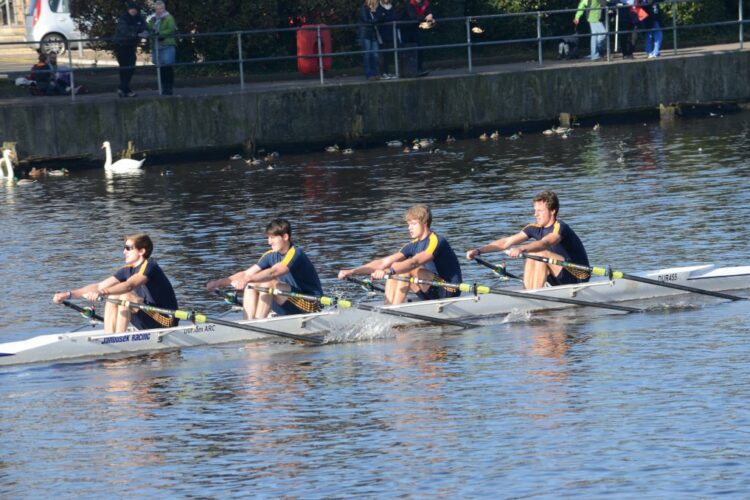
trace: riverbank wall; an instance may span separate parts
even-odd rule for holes
[[[258,148],[283,150],[306,148],[313,150],[324,144],[354,145],[379,142],[383,139],[422,137],[440,131],[465,131],[521,128],[525,123],[555,123],[563,112],[579,117],[653,110],[681,103],[720,102],[747,102],[750,98],[750,50],[715,52],[710,51],[652,59],[605,62],[581,62],[545,66],[501,67],[475,74],[449,74],[378,82],[350,81],[330,81],[324,85],[306,82],[296,85],[222,88],[185,89],[181,96],[122,99],[109,96],[79,96],[74,103],[64,97],[6,101],[0,105],[0,142],[14,142],[20,160],[100,159],[102,141],[109,140],[115,149],[123,149],[132,140],[138,151],[154,154],[190,154],[197,151],[243,149],[249,153]]]

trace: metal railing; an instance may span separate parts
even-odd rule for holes
[[[362,26],[358,24],[323,25],[318,25],[295,28],[249,30],[228,32],[179,34],[175,38],[195,41],[201,38],[218,38],[228,37],[236,39],[236,58],[195,62],[178,62],[171,66],[182,67],[217,65],[237,65],[240,89],[246,88],[245,71],[250,65],[305,59],[316,59],[319,79],[321,86],[326,82],[324,67],[326,59],[365,55],[365,50],[354,50],[323,52],[323,30],[337,31],[342,30],[349,32]],[[516,44],[534,44],[538,66],[544,66],[544,42],[558,41],[565,35],[544,33],[544,20],[556,15],[566,15],[571,17],[579,10],[575,8],[464,17],[439,18],[437,22],[442,26],[452,23],[465,25],[461,31],[465,31],[465,41],[458,43],[447,43],[407,47],[395,42],[393,47],[378,50],[382,53],[392,54],[396,74],[399,78],[399,54],[415,50],[423,52],[451,49],[466,49],[466,69],[470,73],[475,71],[476,50],[488,47]],[[567,36],[579,39],[588,39],[592,36],[605,36],[605,55],[607,62],[612,59],[611,37],[615,36],[615,45],[620,35],[661,31],[671,31],[671,44],[674,55],[678,53],[678,30],[737,26],[740,50],[744,48],[744,29],[743,0],[739,0],[737,19],[705,23],[677,25],[678,5],[692,2],[689,0],[670,0],[659,3],[661,7],[668,4],[671,8],[671,27],[663,26],[657,29],[643,29],[619,30],[616,16],[615,29],[611,29],[610,17],[607,12],[614,9],[618,16],[623,6],[619,4],[603,8],[605,32],[596,35],[575,33]],[[296,33],[301,29],[315,30],[317,53],[304,55],[284,55],[253,57],[245,57],[243,46],[251,37],[271,34]],[[484,23],[507,20],[515,22],[531,17],[535,29],[533,36],[512,39],[478,40],[472,28]],[[389,23],[394,41],[398,39],[399,27],[408,24],[415,26],[415,21],[397,21]],[[67,50],[71,87],[75,88],[75,68],[73,62],[72,52]],[[99,44],[112,39],[77,39],[68,41],[69,46],[75,42],[87,44]],[[157,55],[155,65],[158,89],[161,94],[161,71],[164,65],[159,64]],[[38,46],[40,42],[2,42],[0,47],[11,45],[27,45]],[[154,49],[158,54],[158,39],[152,39]],[[75,91],[70,93],[71,100],[76,101]],[[94,70],[91,66],[79,69]]]

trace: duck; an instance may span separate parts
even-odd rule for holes
[[[456,138],[449,134],[446,138],[445,142],[448,143],[452,143],[456,142]]]
[[[395,147],[393,148],[401,147],[403,146],[403,142],[399,140],[390,140],[386,142],[386,145],[389,147]]]
[[[600,125],[601,124],[597,123],[593,126],[593,130],[596,131],[600,130]]]
[[[354,153],[354,150],[351,148],[346,148],[341,151],[342,154],[346,155],[350,155]]]
[[[555,135],[555,131],[552,129],[547,129],[542,132],[543,135],[548,136]]]
[[[483,133],[479,136],[479,140],[482,141],[486,141],[490,138],[489,137],[487,133]]]
[[[243,160],[243,157],[239,154],[235,154],[230,157],[230,160],[234,161]]]
[[[58,169],[48,170],[47,175],[55,177],[56,176],[62,176],[69,175],[69,171],[65,168],[60,168],[62,169]]]
[[[499,140],[500,136],[499,132],[500,131],[496,130],[490,134],[490,139],[495,140]]]
[[[435,141],[431,138],[426,138],[428,139],[422,139],[418,141],[420,148],[426,149],[432,147]]]
[[[106,155],[106,160],[104,165],[104,169],[113,172],[125,172],[136,171],[142,168],[145,161],[145,157],[141,160],[127,159],[120,159],[114,163],[112,163],[112,156],[110,142],[105,140],[102,145],[102,149],[105,149]]]
[[[521,136],[522,135],[519,131],[518,133],[513,134],[507,138],[509,139],[507,140],[518,140]]]
[[[163,170],[160,173],[161,176],[172,176],[173,174],[174,173],[170,170],[167,169]]]
[[[32,169],[28,172],[28,176],[30,177],[37,178],[47,176],[48,172],[46,168],[42,168],[32,167]]]
[[[411,152],[411,148],[409,146],[405,146],[403,150],[401,151],[404,153],[409,153]]]
[[[325,148],[325,151],[329,153],[335,153],[340,151],[339,145],[335,144],[333,146],[329,146]]]
[[[275,161],[279,156],[279,153],[277,152],[272,152],[265,156],[264,159],[265,161],[270,163]]]
[[[248,165],[256,166],[261,165],[263,164],[263,160],[258,158],[252,158],[244,161]]]
[[[13,163],[11,157],[12,153],[10,149],[4,149],[2,153],[2,159],[0,159],[0,178],[6,177],[9,179],[14,179],[14,174]],[[3,163],[5,165],[5,169],[2,168]]]

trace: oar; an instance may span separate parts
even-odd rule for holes
[[[335,306],[343,308],[348,308],[352,307],[351,301],[344,299],[333,297],[308,295],[295,292],[279,290],[274,288],[257,286],[253,285],[248,285],[248,287],[263,293],[301,299],[319,303],[325,306]]]
[[[229,291],[224,292],[218,289],[214,289],[214,293],[220,297],[228,304],[233,306],[236,305],[243,305],[243,298],[238,295],[235,290]]]
[[[504,265],[495,265],[475,255],[474,259],[477,263],[490,269],[497,274],[508,278],[517,280],[522,282],[523,281],[520,277],[508,272],[507,271]]]
[[[367,291],[369,292],[376,291],[384,293],[386,289],[374,283],[368,279],[363,279],[357,278],[353,276],[349,276],[345,278],[348,281],[359,285]]]
[[[536,255],[521,253],[521,257],[563,267],[567,269],[577,270],[591,273],[592,275],[609,277],[611,279],[623,279],[669,288],[726,299],[734,301],[739,300],[748,300],[748,298],[719,292],[711,291],[679,284],[656,280],[630,274],[620,271],[614,271],[606,267],[587,266]]]
[[[263,287],[258,287],[250,285],[253,289],[274,295],[279,295],[304,299],[306,300],[317,301],[324,305],[334,305],[341,308],[348,308],[353,307],[362,310],[411,319],[415,319],[421,321],[460,327],[465,328],[473,328],[479,326],[472,324],[455,320],[439,318],[402,311],[397,311],[361,303],[355,304],[348,300],[332,297],[306,295],[293,292],[289,292]]]
[[[105,321],[101,316],[97,315],[94,309],[90,307],[82,307],[67,300],[63,300],[62,304],[80,313],[84,318],[88,319],[92,319],[101,322]]]
[[[355,307],[364,310],[399,317],[406,318],[443,325],[456,326],[466,329],[479,327],[480,325],[449,319],[439,318],[403,311],[399,311],[387,309],[377,306],[373,306],[366,304],[359,303]]]
[[[552,297],[534,293],[513,291],[505,289],[490,287],[483,285],[462,283],[454,284],[430,280],[424,280],[416,278],[409,278],[397,276],[388,276],[388,279],[394,279],[416,284],[423,284],[445,288],[452,288],[457,289],[463,292],[470,292],[478,294],[492,294],[503,295],[530,300],[536,300],[563,303],[589,307],[608,309],[626,312],[642,312],[641,309],[626,306],[559,297]]]
[[[205,315],[194,311],[174,310],[161,308],[144,304],[121,299],[106,298],[105,301],[124,307],[132,307],[140,309],[146,312],[154,312],[184,320],[192,321],[198,323],[212,323],[224,326],[250,331],[267,335],[277,336],[310,343],[319,344],[323,344],[323,338],[316,336],[304,336],[283,332],[273,330],[254,325],[239,323]]]

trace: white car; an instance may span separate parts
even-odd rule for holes
[[[55,51],[59,54],[63,53],[68,47],[68,41],[83,38],[74,23],[70,14],[69,0],[29,0],[26,16],[26,41],[40,42],[39,48],[45,52]]]

